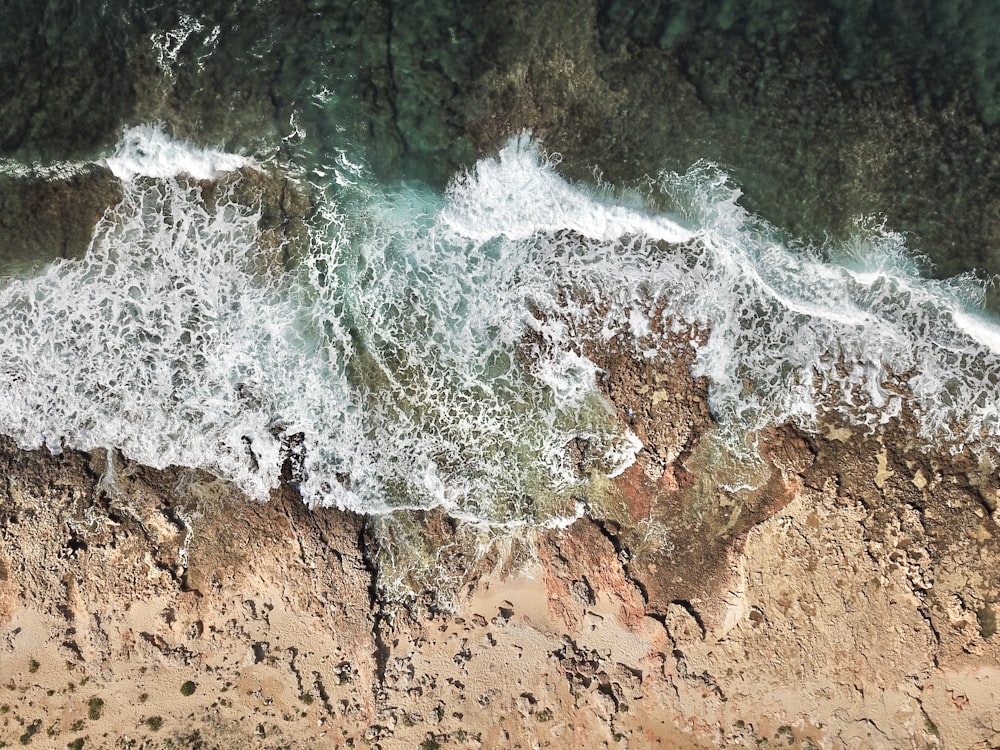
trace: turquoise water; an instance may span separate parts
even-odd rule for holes
[[[917,186],[892,182],[910,157],[874,159],[894,137],[930,171],[948,173],[966,200],[977,201],[992,170],[991,38],[978,37],[947,65],[894,33],[900,10],[761,9],[751,18],[722,5],[640,11],[620,4],[494,7],[326,3],[253,3],[169,9],[106,5],[93,17],[60,2],[17,9],[43,37],[12,30],[0,58],[8,70],[16,56],[36,62],[7,77],[0,177],[7,195],[42,183],[92,195],[78,175],[100,172],[114,197],[83,248],[17,251],[32,230],[31,200],[4,211],[6,254],[24,262],[0,290],[0,429],[26,447],[116,448],[144,464],[206,467],[262,500],[278,483],[286,460],[306,503],[371,512],[442,506],[452,517],[506,525],[566,523],[581,513],[590,485],[565,458],[568,443],[587,440],[593,475],[619,474],[643,447],[596,388],[601,372],[580,352],[612,342],[653,361],[673,356],[667,339],[699,326],[693,375],[706,377],[720,444],[750,465],[758,431],[788,421],[813,430],[830,412],[871,431],[912,412],[923,444],[989,450],[1000,436],[995,391],[1000,370],[1000,333],[979,306],[991,290],[970,274],[933,280],[915,250],[931,253],[935,236],[952,237],[936,269],[989,269],[989,212],[950,213]],[[866,96],[885,90],[902,101],[894,127],[881,130]],[[290,220],[285,192],[307,201],[303,234],[274,234]],[[284,187],[261,205],[243,188],[270,180]],[[940,165],[978,158],[981,172],[949,172]],[[946,143],[944,122],[980,137]],[[965,76],[965,94],[939,83],[951,74]],[[878,168],[885,186],[873,188],[858,176]],[[862,41],[873,34],[887,45],[881,54]],[[210,195],[201,179],[229,184]],[[100,46],[103,60],[81,64]],[[66,107],[81,109],[71,128]]]

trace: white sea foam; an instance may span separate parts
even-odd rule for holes
[[[182,13],[177,25],[172,28],[153,32],[149,38],[157,58],[157,66],[169,77],[174,77],[179,54],[190,38],[207,31],[201,39],[200,44],[205,51],[196,57],[198,69],[203,70],[205,61],[215,50],[221,29],[217,24],[209,29],[198,19]]]
[[[86,162],[61,161],[48,164],[26,164],[15,159],[7,158],[0,158],[0,175],[23,179],[48,180],[68,179],[78,174],[90,165]]]
[[[198,146],[171,138],[156,126],[140,125],[126,131],[112,154],[102,159],[98,163],[107,166],[114,175],[125,182],[140,176],[164,179],[184,175],[200,180],[214,180],[224,173],[234,171],[244,167],[258,167],[254,160],[239,154],[228,153],[221,150]]]
[[[218,157],[190,146],[148,161],[158,181],[124,179],[125,200],[101,222],[85,259],[58,262],[34,280],[10,280],[0,292],[0,429],[27,446],[117,447],[141,463],[204,466],[262,499],[278,482],[284,452],[302,436],[297,480],[307,502],[375,513],[440,506],[457,518],[507,525],[567,523],[579,513],[580,482],[565,465],[564,446],[573,437],[585,438],[609,475],[624,470],[642,446],[628,430],[617,426],[596,391],[594,365],[574,351],[571,330],[590,330],[599,341],[631,341],[645,357],[672,356],[656,332],[697,324],[710,333],[697,352],[693,373],[708,377],[712,410],[733,450],[751,451],[754,431],[789,419],[809,428],[824,408],[835,408],[872,429],[911,406],[926,440],[996,445],[1000,432],[996,388],[1000,366],[997,328],[960,307],[953,288],[921,280],[902,264],[831,264],[775,243],[775,233],[742,210],[723,175],[701,164],[686,175],[664,174],[659,185],[673,218],[571,186],[523,138],[455,180],[443,198],[413,187],[388,191],[367,184],[359,166],[346,182],[330,179],[304,260],[292,275],[261,274],[256,213],[223,200],[209,210],[196,188],[169,177],[179,172],[218,173]],[[856,239],[852,257],[869,258],[898,250],[899,237],[875,230]],[[116,153],[155,152],[161,133],[132,130]],[[541,342],[525,368],[520,351],[530,330]]]
[[[952,317],[957,327],[973,339],[979,346],[984,347],[995,353],[1000,353],[1000,329],[991,321],[984,320],[974,315],[959,309],[952,311]]]
[[[192,192],[172,182],[145,189],[129,185],[122,203],[103,220],[85,259],[55,262],[37,279],[10,281],[0,294],[5,315],[0,322],[2,358],[0,381],[5,394],[0,425],[28,448],[44,444],[55,450],[66,444],[84,449],[119,446],[136,459],[158,468],[170,464],[204,466],[234,478],[258,497],[276,480],[276,451],[262,457],[263,471],[259,476],[239,467],[246,465],[242,436],[266,432],[268,415],[239,408],[239,384],[253,382],[262,364],[254,358],[270,347],[269,326],[257,315],[281,315],[281,306],[246,282],[256,228],[256,216],[227,206],[208,212]]]
[[[640,234],[654,240],[682,242],[691,238],[692,234],[670,219],[589,198],[584,192],[564,181],[556,172],[552,163],[544,162],[526,134],[501,149],[498,158],[480,161],[472,173],[458,176],[448,190],[448,203],[440,218],[454,230],[470,240],[483,241],[501,237],[511,240],[525,240],[539,233],[571,231],[592,239],[615,242],[627,235]],[[483,200],[483,190],[489,191],[489,200]]]
[[[676,220],[644,216],[641,210],[607,204],[560,181],[553,170],[519,141],[453,184],[444,216],[450,227],[479,242],[489,233],[548,248],[552,286],[583,288],[606,307],[600,338],[624,335],[644,354],[655,356],[656,345],[646,335],[648,320],[636,312],[637,302],[660,312],[666,325],[678,320],[701,325],[711,334],[698,353],[693,373],[708,376],[712,408],[732,446],[740,446],[759,429],[789,420],[810,428],[823,408],[833,408],[872,428],[900,414],[905,400],[920,418],[921,435],[929,443],[995,445],[1000,432],[994,388],[1000,371],[1000,333],[994,325],[963,310],[982,294],[970,279],[936,283],[920,278],[900,236],[874,224],[860,226],[858,236],[837,251],[851,261],[846,265],[829,264],[800,248],[793,250],[776,242],[777,232],[745,211],[723,173],[701,163],[684,175],[662,174],[659,188],[672,203]],[[539,292],[531,299],[582,319],[595,314],[593,309]],[[654,240],[671,242],[669,251]]]

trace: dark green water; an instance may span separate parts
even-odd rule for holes
[[[368,2],[117,2],[86,4],[64,0],[3,0],[2,15],[11,19],[0,41],[0,152],[25,163],[87,156],[114,143],[122,125],[159,121],[179,138],[324,162],[339,148],[361,153],[385,180],[409,176],[441,186],[454,171],[527,127],[551,150],[562,152],[566,174],[587,180],[595,168],[617,185],[706,158],[722,165],[745,191],[745,205],[796,236],[846,235],[857,216],[886,215],[890,227],[912,234],[911,247],[931,258],[936,276],[968,271],[1000,272],[1000,201],[991,190],[1000,175],[996,124],[1000,118],[1000,6],[970,2],[615,2],[502,3]]]

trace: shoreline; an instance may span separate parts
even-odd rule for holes
[[[121,465],[114,489],[102,479],[105,456],[20,450],[4,439],[0,459],[6,486],[0,509],[0,645],[12,676],[0,688],[0,741],[59,747],[307,748],[322,740],[344,747],[581,747],[722,747],[746,741],[766,746],[973,747],[1000,737],[989,723],[1000,680],[995,604],[1000,598],[1000,530],[996,522],[998,477],[967,457],[906,451],[904,433],[865,438],[834,431],[827,437],[781,428],[764,437],[762,452],[772,477],[759,492],[726,493],[696,468],[647,434],[648,458],[673,457],[655,482],[647,460],[614,481],[608,502],[571,525],[476,549],[477,536],[437,513],[412,514],[407,533],[427,548],[445,551],[436,562],[454,576],[447,592],[433,575],[412,575],[413,597],[400,599],[380,585],[399,573],[382,566],[407,550],[382,537],[365,518],[335,510],[309,510],[287,485],[261,506],[202,472]],[[673,404],[699,402],[699,395],[674,376],[666,387]],[[650,543],[649,531],[657,522],[674,544]],[[689,445],[707,426],[689,421]]]
[[[597,367],[609,418],[643,444],[635,462],[615,478],[603,478],[598,449],[579,436],[566,446],[565,461],[595,488],[584,512],[562,528],[483,529],[435,510],[380,517],[308,506],[286,480],[261,504],[201,470],[145,467],[103,452],[21,450],[0,436],[0,739],[0,746],[93,749],[465,748],[1000,747],[1000,471],[996,450],[928,448],[915,417],[921,406],[890,386],[898,414],[883,426],[873,406],[868,433],[831,417],[812,432],[782,421],[759,433],[760,463],[722,462],[705,378],[692,377],[693,353],[706,333],[648,316],[623,296],[621,339],[587,335],[570,344]],[[1000,270],[997,184],[1000,111],[987,67],[990,34],[964,35],[966,18],[761,5],[746,15],[710,5],[644,11],[610,0],[599,3],[508,3],[467,12],[430,5],[301,6],[276,16],[227,3],[153,12],[102,5],[100,15],[27,12],[0,52],[11,70],[0,150],[0,264],[18,275],[52,260],[81,258],[128,188],[107,166],[113,139],[131,135],[135,162],[120,175],[196,172],[179,180],[209,207],[229,199],[258,216],[253,272],[265,278],[296,268],[310,242],[335,170],[345,191],[420,183],[437,192],[511,139],[530,131],[573,186],[657,203],[650,176],[689,168],[714,173],[737,207],[774,226],[778,244],[815,253],[865,252],[882,230],[898,230],[898,246],[874,248],[941,275]],[[989,371],[995,332],[961,310],[950,313],[961,335],[943,346],[949,356],[981,344],[979,361],[952,359],[952,374]],[[974,443],[988,433],[993,384],[985,376],[966,411],[946,424]],[[67,358],[69,373],[85,360],[101,394],[110,369],[99,353]],[[863,410],[868,379],[845,380],[843,401]],[[634,346],[653,332],[671,352],[654,362]],[[916,366],[931,399],[959,387]],[[735,367],[732,394],[763,388]],[[228,450],[260,469],[249,437]],[[987,310],[1000,310],[1000,287],[985,285]],[[191,289],[200,289],[208,263],[194,262]],[[556,324],[584,327],[598,319],[568,315]],[[43,361],[29,356],[12,367],[12,378]],[[77,306],[72,284],[52,298]],[[932,340],[937,318],[912,326]],[[197,439],[211,420],[191,419]],[[42,388],[40,410],[59,392]],[[509,461],[492,477],[515,477]],[[255,160],[202,148],[210,143]],[[190,444],[171,437],[160,450]]]

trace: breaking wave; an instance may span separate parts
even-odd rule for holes
[[[85,259],[57,261],[34,279],[9,279],[0,291],[0,429],[26,447],[116,448],[150,466],[181,465],[207,468],[262,500],[278,483],[287,459],[307,503],[372,513],[442,506],[455,517],[500,524],[563,523],[579,515],[585,486],[564,461],[564,446],[575,436],[589,439],[607,475],[622,471],[642,447],[597,392],[596,366],[581,355],[569,331],[585,331],[598,344],[616,340],[651,358],[672,356],[661,331],[683,336],[694,324],[709,333],[698,341],[693,374],[706,377],[722,441],[749,456],[756,431],[789,420],[809,429],[830,409],[871,430],[910,410],[926,443],[995,447],[1000,431],[996,391],[1000,368],[1000,330],[976,312],[974,281],[928,282],[913,268],[901,237],[876,226],[861,227],[852,243],[827,250],[839,263],[779,240],[779,233],[743,210],[725,175],[708,164],[660,176],[653,188],[660,213],[630,196],[569,185],[526,137],[514,140],[498,155],[455,177],[443,196],[419,187],[380,188],[330,167],[308,241],[294,270],[283,273],[261,242],[258,213],[224,193],[207,201],[185,171],[202,180],[251,163],[246,159],[172,142],[154,129],[136,129],[106,161],[123,180],[124,199],[99,224]],[[526,346],[529,332],[547,346]]]

